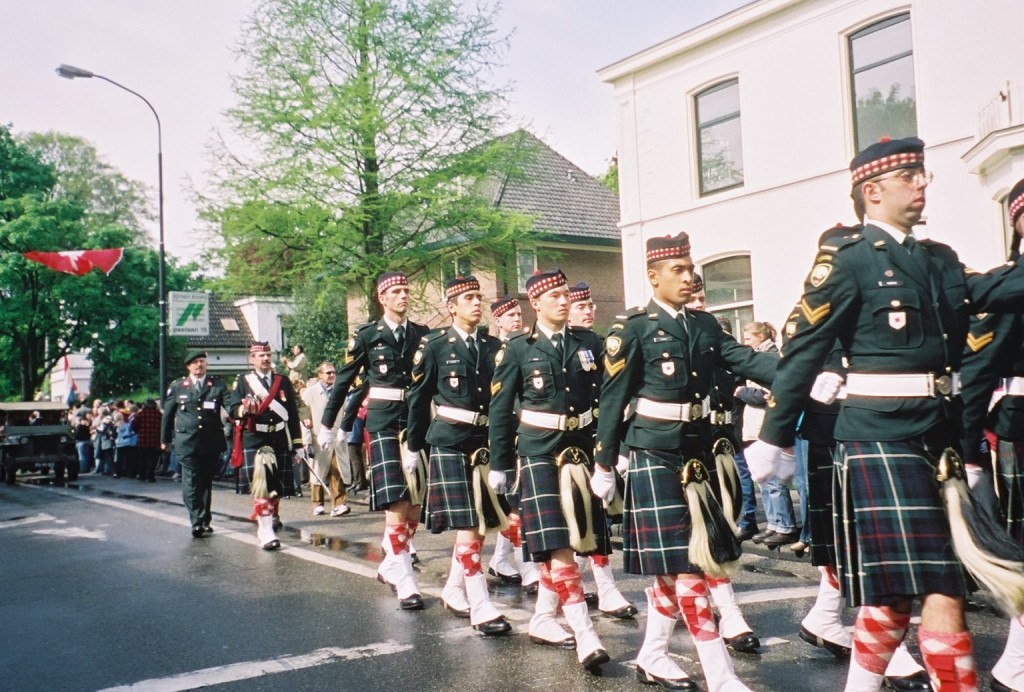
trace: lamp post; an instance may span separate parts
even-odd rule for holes
[[[151,103],[141,94],[105,76],[78,67],[62,64],[56,70],[57,75],[65,79],[86,78],[96,78],[109,83],[141,99],[151,111],[156,120],[158,140],[158,190],[159,236],[158,292],[159,308],[159,396],[162,397],[167,387],[167,371],[166,367],[167,349],[167,311],[166,296],[164,221],[164,204],[162,150],[162,130],[159,115]]]

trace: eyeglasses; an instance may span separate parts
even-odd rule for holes
[[[324,371],[323,374],[328,376],[335,375],[336,375],[336,371],[332,370],[330,371]]]
[[[896,179],[907,184],[931,184],[934,179],[934,174],[930,171],[926,171],[918,169],[911,169],[903,169],[890,176],[882,177],[877,178],[869,182],[879,182],[885,180]]]

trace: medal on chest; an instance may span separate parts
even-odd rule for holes
[[[588,371],[596,369],[596,362],[592,351],[588,349],[580,349],[577,354],[584,371]]]

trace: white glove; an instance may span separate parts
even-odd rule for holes
[[[596,464],[590,480],[590,487],[595,496],[607,503],[613,501],[616,484],[613,473],[610,469],[606,470]]]
[[[615,468],[620,477],[625,478],[627,474],[629,466],[629,457],[622,455],[618,455],[618,462]]]
[[[828,405],[834,402],[836,399],[843,381],[838,374],[830,372],[822,372],[816,378],[810,392],[810,398],[821,403]]]
[[[304,447],[300,447],[294,450],[294,457],[295,461],[301,464],[304,463],[307,458],[306,451]]]
[[[331,429],[323,426],[317,436],[317,443],[321,450],[325,452],[330,450],[334,437],[334,431]]]
[[[402,461],[402,465],[405,471],[410,474],[415,474],[418,468],[420,457],[419,452],[414,452],[406,446],[403,446],[401,450]]]
[[[336,442],[341,445],[347,445],[348,436],[350,435],[350,431],[346,431],[340,429],[337,431]]]
[[[504,472],[495,470],[489,470],[487,482],[496,494],[504,494],[506,491],[506,476]]]
[[[782,448],[758,440],[745,449],[743,454],[748,466],[752,479],[759,484],[777,476],[783,481],[795,475],[795,457],[792,452],[787,452]]]

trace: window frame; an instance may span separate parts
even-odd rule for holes
[[[881,18],[848,32],[845,37],[846,42],[847,75],[849,90],[852,141],[854,152],[858,152],[874,142],[860,143],[856,79],[857,75],[889,64],[910,56],[914,66],[917,62],[913,62],[914,48],[912,38],[909,49],[889,56],[882,60],[878,60],[856,69],[854,61],[854,41],[876,32],[904,22],[912,22],[911,14],[909,10]],[[915,98],[914,102],[915,134],[906,136],[916,136],[917,124],[916,80],[915,73]]]
[[[739,181],[731,184],[709,190],[705,188],[702,132],[706,129],[734,120],[738,120],[740,125],[740,141],[742,147],[742,108],[738,105],[737,110],[713,118],[702,123],[700,113],[700,102],[701,98],[730,87],[735,86],[737,91],[737,102],[739,102],[739,75],[729,77],[719,80],[693,93],[692,98],[697,154],[695,158],[696,166],[698,193],[699,197],[705,197],[741,187],[745,184],[745,171],[741,173]]]
[[[524,295],[527,293],[526,286],[526,281],[537,271],[538,265],[536,252],[533,250],[517,250],[515,255],[516,288],[519,295]],[[526,255],[529,255],[532,261],[532,269],[524,276],[521,270],[522,268],[520,260]]]
[[[719,255],[701,262],[699,271],[704,281],[704,290],[707,295],[709,284],[707,268],[719,263],[744,257],[747,261],[748,276],[750,289],[750,299],[736,300],[713,305],[709,301],[706,305],[705,311],[717,317],[721,314],[749,309],[752,320],[754,312],[754,292],[751,253],[747,251],[737,251]],[[746,324],[734,325],[734,329],[739,328],[732,334],[738,341]]]

